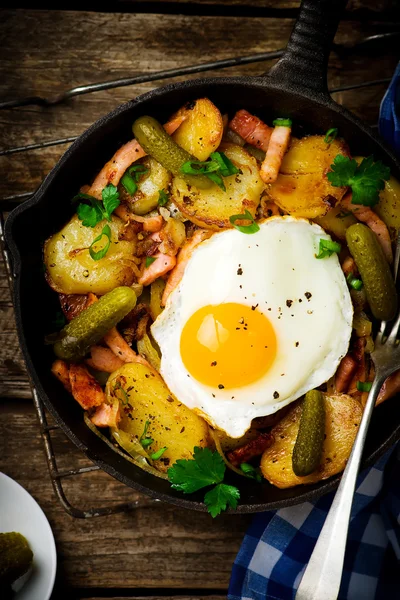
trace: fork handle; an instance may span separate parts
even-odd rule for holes
[[[351,510],[357,477],[361,460],[369,423],[377,397],[385,379],[386,378],[377,376],[374,381],[368,397],[359,428],[345,471],[318,539],[295,596],[295,600],[336,600],[338,595],[342,576],[344,558]]]

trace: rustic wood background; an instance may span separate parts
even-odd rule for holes
[[[58,571],[55,598],[64,597],[67,588],[69,598],[143,598],[171,600],[220,600],[225,597],[232,564],[250,519],[246,516],[212,519],[206,515],[157,504],[135,494],[103,473],[96,472],[65,480],[65,489],[69,500],[80,508],[138,499],[142,504],[136,510],[99,519],[75,520],[68,516],[56,500],[49,478],[27,377],[16,334],[12,305],[2,262],[0,272],[0,468],[23,485],[39,502],[49,519],[55,535],[58,552]],[[299,3],[293,0],[207,0],[203,2],[148,0],[122,0],[109,4],[107,12],[97,12],[94,3],[83,0],[79,2],[58,3],[59,10],[31,10],[20,1],[0,13],[0,101],[22,96],[38,95],[52,97],[72,86],[281,48],[286,44]],[[80,134],[96,119],[119,104],[154,87],[152,83],[85,95],[51,108],[29,107],[0,111],[0,144],[2,149]],[[333,88],[392,76],[398,57],[398,44],[375,45],[331,54],[328,84]],[[34,191],[67,147],[59,146],[0,157],[0,200],[14,194]],[[348,46],[372,34],[400,30],[397,0],[350,0],[347,12],[339,28],[335,42]],[[336,93],[334,97],[372,125],[377,122],[380,101],[386,87],[382,84],[360,90]],[[60,469],[86,465],[86,460],[59,431],[53,437]],[[270,62],[227,69],[212,74],[260,74],[272,66]]]

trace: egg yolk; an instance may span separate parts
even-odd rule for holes
[[[187,321],[182,331],[180,343],[180,349],[182,360],[190,375],[203,384],[221,389],[226,389],[245,386],[257,380],[269,369],[276,355],[276,336],[270,321],[257,308],[235,303],[227,303],[219,305],[210,305],[203,307],[194,313]]]

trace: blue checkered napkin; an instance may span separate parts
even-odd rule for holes
[[[359,475],[354,499],[344,564],[344,570],[338,600],[394,600],[400,597],[400,445],[395,450],[391,449],[372,467]],[[307,502],[296,506],[257,515],[245,537],[233,567],[228,596],[228,600],[292,600],[329,510],[334,494],[330,493],[314,503]]]
[[[400,153],[400,61],[387,91],[382,101],[380,109],[379,128],[380,134],[393,149],[395,152]]]

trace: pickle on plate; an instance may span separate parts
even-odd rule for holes
[[[0,588],[10,585],[25,574],[31,567],[33,559],[33,553],[25,537],[21,534],[17,532],[8,532],[6,533],[0,533]]]
[[[124,286],[120,286],[103,296],[96,302],[83,311],[74,319],[64,327],[60,334],[60,338],[54,345],[54,352],[59,358],[69,361],[76,361],[82,358],[86,354],[90,347],[100,341],[108,331],[112,328],[133,309],[136,303],[136,296],[134,292],[131,288]]]
[[[186,175],[181,172],[181,168],[183,164],[189,161],[196,161],[196,159],[185,150],[178,145],[166,132],[160,123],[155,119],[149,116],[141,116],[133,124],[132,129],[135,137],[145,151],[164,167],[174,175],[184,178],[187,182],[201,189],[206,189],[210,188],[212,184],[210,179],[204,175]]]
[[[380,320],[387,321],[394,317],[397,307],[397,294],[393,278],[389,266],[377,237],[367,226],[360,223],[350,226],[346,232],[346,240],[351,254],[355,261],[363,282],[368,302],[372,313],[375,318]]]
[[[294,473],[298,476],[306,476],[312,473],[320,464],[324,439],[325,429],[325,406],[323,394],[317,390],[310,390],[306,395],[303,404],[298,433],[293,450],[292,459],[292,465]]]

